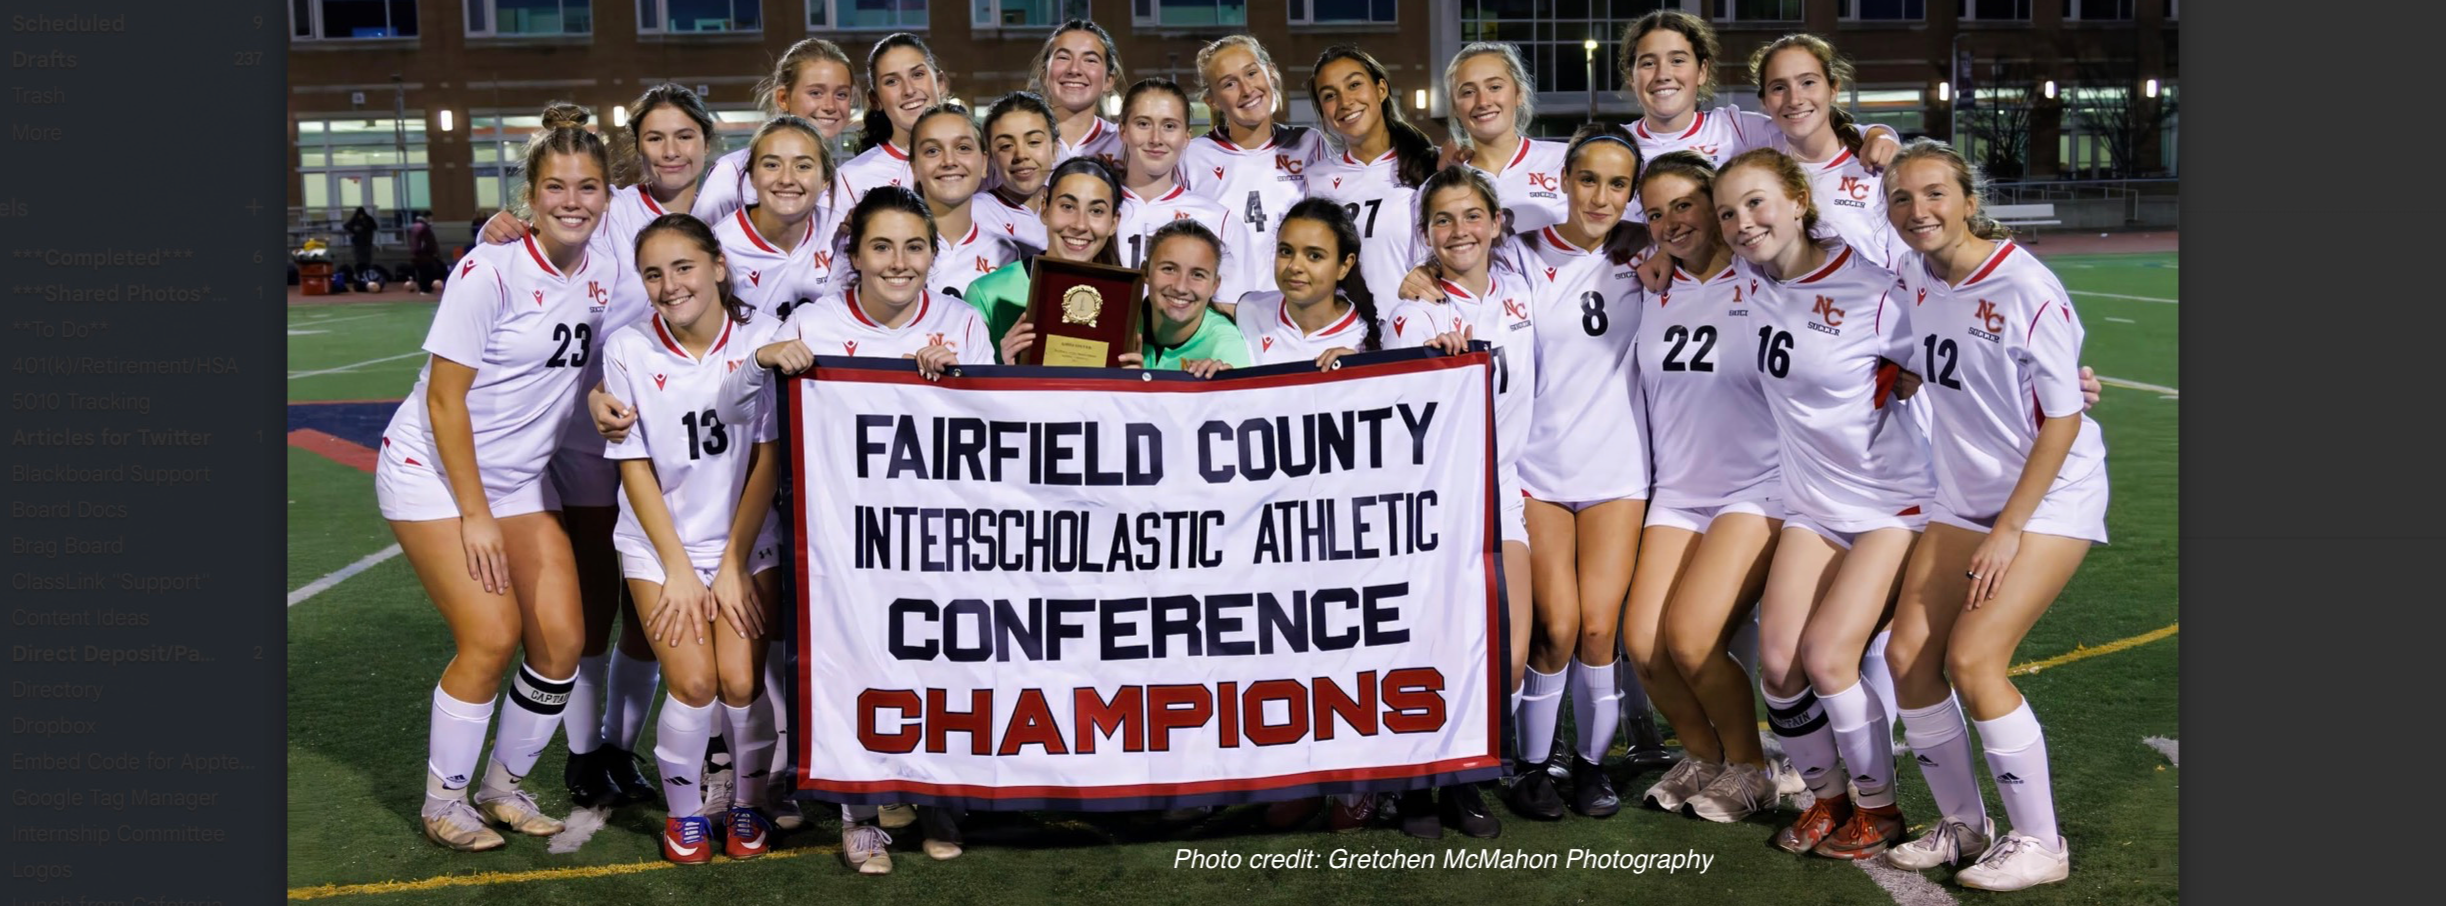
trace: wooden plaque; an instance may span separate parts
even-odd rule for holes
[[[1035,259],[1026,318],[1033,325],[1038,337],[1023,356],[1023,364],[1077,367],[1120,367],[1119,356],[1140,350],[1143,277],[1139,271],[1104,265],[1064,261],[1041,255]]]

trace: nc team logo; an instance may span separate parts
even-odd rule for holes
[[[1991,300],[1980,299],[1977,304],[1976,317],[1980,319],[1989,333],[1999,333],[2004,329],[2005,319],[1996,309],[1994,304]]]
[[[945,340],[945,334],[940,332],[935,332],[926,334],[928,345],[940,345],[949,346]]]
[[[1304,164],[1291,158],[1286,154],[1277,154],[1276,159],[1277,170],[1286,171],[1294,177],[1302,175]]]
[[[609,291],[601,286],[597,280],[588,280],[588,295],[593,301],[593,308],[599,308],[604,307]]]
[[[1869,187],[1866,181],[1854,176],[1842,176],[1837,192],[1846,195],[1855,202],[1863,202],[1868,195]]]
[[[820,268],[829,270],[834,256],[828,252],[813,252],[811,255],[816,265]]]
[[[1539,189],[1549,192],[1555,191],[1559,183],[1554,174],[1544,173],[1530,173],[1527,178],[1531,185]]]
[[[1833,302],[1829,297],[1817,296],[1811,314],[1818,319],[1808,325],[1810,329],[1833,335],[1840,335],[1839,326],[1843,321],[1845,314],[1843,309],[1834,307]]]
[[[975,266],[978,273],[989,273],[994,269],[986,256],[977,256],[975,259]]]
[[[1515,320],[1525,320],[1528,316],[1525,306],[1512,299],[1508,298],[1502,303],[1506,313]]]
[[[1691,149],[1711,159],[1716,159],[1718,155],[1718,145],[1710,144],[1703,145],[1692,145]]]
[[[729,359],[727,363],[726,373],[730,372],[734,372],[738,369],[741,359]]]

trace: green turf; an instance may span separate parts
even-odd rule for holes
[[[409,391],[425,359],[418,352],[436,306],[430,301],[353,305],[292,305],[289,320],[288,400],[295,401],[322,400],[399,399]]]
[[[1768,847],[1771,819],[1726,826],[1632,809],[1604,822],[1575,818],[1548,825],[1512,818],[1499,841],[1415,842],[1390,829],[1349,836],[1264,831],[1253,807],[1237,808],[1187,828],[1165,829],[1140,816],[976,816],[966,857],[935,864],[916,851],[913,832],[895,842],[898,872],[886,878],[855,878],[830,854],[619,875],[336,897],[325,903],[401,903],[801,902],[854,891],[861,901],[1007,905],[1128,894],[1164,901],[1419,903],[1556,902],[1708,903],[1761,900],[1786,904],[1891,902],[1866,874],[1849,865],[1787,856]],[[290,610],[289,876],[292,887],[427,879],[442,875],[654,863],[659,811],[625,808],[577,854],[548,855],[541,840],[515,839],[506,850],[474,856],[445,853],[423,841],[416,828],[430,685],[450,655],[448,636],[402,559],[393,558]],[[2179,636],[2049,669],[2017,681],[2045,723],[2062,828],[2075,850],[2069,882],[1998,897],[1950,886],[1947,871],[1928,874],[1964,903],[2175,902],[2179,771],[2141,741],[2146,736],[2179,737]],[[2113,478],[2109,546],[2098,548],[2019,653],[2026,662],[2137,635],[2177,622],[2179,399],[2111,386],[2091,415],[2103,425]],[[1695,851],[1716,857],[1706,875],[1590,871],[1278,871],[1173,869],[1181,846],[1246,854],[1337,849],[1425,852],[1488,846],[1563,854],[1574,846],[1642,852]],[[370,476],[299,450],[290,459],[292,588],[392,543],[373,509]],[[2179,388],[2178,306],[2083,295],[2074,298],[2089,333],[2083,360],[2109,377]],[[413,351],[430,317],[431,305],[294,308],[292,323],[377,314],[291,339],[293,374]],[[2179,272],[2174,255],[2050,258],[2068,289],[2173,299]],[[292,400],[397,398],[412,384],[416,359],[290,381]],[[557,785],[564,753],[558,741],[542,755],[532,787],[554,815],[570,807]],[[1907,759],[1898,771],[1903,809],[1919,826],[1935,809]],[[784,840],[787,847],[837,847],[837,825],[822,820]],[[1628,797],[1652,781],[1652,774],[1622,783]],[[2005,817],[1989,787],[1990,814]]]

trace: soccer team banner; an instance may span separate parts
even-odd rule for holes
[[[1322,793],[1390,790],[1489,778],[1496,772],[1503,673],[1489,355],[1443,356],[1416,350],[1347,357],[1333,372],[1302,365],[1239,370],[1205,382],[1177,374],[989,366],[928,382],[903,360],[819,358],[802,379],[785,383],[798,577],[799,788],[842,803],[916,802],[993,809],[1135,810],[1280,799]]]

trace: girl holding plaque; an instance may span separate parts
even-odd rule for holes
[[[1118,225],[1121,190],[1119,176],[1096,157],[1078,157],[1059,164],[1049,179],[1042,223],[1050,242],[1045,254],[1059,260],[1119,266],[1119,259],[1111,241]],[[1034,343],[1037,332],[1024,320],[1029,302],[1034,260],[1032,256],[1004,266],[972,283],[966,300],[984,317],[991,335],[999,337],[1004,362],[1018,364],[1018,355]]]

